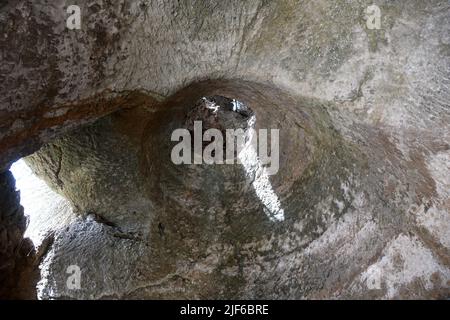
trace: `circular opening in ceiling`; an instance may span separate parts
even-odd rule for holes
[[[255,117],[254,113],[245,103],[238,100],[218,95],[206,96],[199,99],[187,114],[185,119],[184,126],[190,133],[192,145],[194,145],[194,141],[197,131],[201,132],[201,136],[205,138],[205,132],[212,129],[218,130],[223,138],[221,142],[223,149],[223,153],[225,157],[224,161],[235,159],[244,146],[238,143],[247,143],[249,139],[247,132],[248,129],[253,127],[255,123]],[[217,136],[212,135],[209,140],[203,140],[201,153],[203,153],[207,145],[216,142]],[[238,140],[234,141],[237,136],[243,137],[242,141]],[[233,150],[231,155],[226,153],[227,149]],[[211,154],[214,158],[215,154],[213,150]],[[193,150],[194,154],[200,150]]]

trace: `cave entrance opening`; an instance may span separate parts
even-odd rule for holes
[[[12,164],[10,169],[13,174],[16,181],[16,188],[20,193],[20,202],[24,209],[24,213],[27,218],[28,222],[24,237],[31,239],[35,247],[39,246],[50,232],[68,225],[75,217],[70,202],[61,195],[52,190],[43,179],[36,175],[27,163],[25,157]]]

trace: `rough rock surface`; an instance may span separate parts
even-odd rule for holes
[[[9,163],[46,145],[29,160],[37,172],[70,201],[81,217],[66,229],[56,231],[54,243],[42,266],[41,298],[166,298],[170,297],[211,298],[363,298],[448,298],[450,279],[450,4],[446,1],[377,1],[382,13],[381,30],[368,30],[363,12],[372,1],[120,1],[90,1],[79,3],[83,12],[82,30],[65,29],[66,1],[9,1],[0,6],[0,57],[0,166],[6,169]],[[221,95],[243,101],[255,112],[257,128],[280,128],[280,172],[269,180],[281,204],[285,219],[274,223],[252,185],[256,178],[241,167],[175,167],[167,160],[171,129],[181,126],[187,111],[201,96]],[[82,290],[68,290],[66,268],[75,263],[82,269]],[[127,109],[97,121],[93,120],[119,109]]]
[[[0,174],[0,258],[0,299],[31,299],[36,298],[36,289],[34,283],[38,277],[37,270],[35,263],[35,253],[33,243],[27,239],[23,239],[23,235],[25,231],[27,222],[23,212],[23,208],[20,204],[19,199],[19,193],[15,190],[14,183],[14,178],[10,172]]]
[[[430,190],[422,187],[425,176],[407,174],[414,167],[399,156],[386,157],[384,151],[387,145],[383,135],[375,132],[367,146],[345,140],[333,126],[327,111],[333,104],[293,96],[286,92],[258,84],[239,81],[207,81],[182,90],[151,112],[143,108],[117,113],[56,140],[26,159],[37,173],[68,198],[79,211],[80,219],[67,229],[57,232],[52,249],[43,265],[43,275],[39,293],[41,298],[315,298],[377,297],[381,298],[446,297],[450,272],[448,268],[448,217],[446,212],[425,219],[429,226],[424,226],[420,217],[438,209],[431,202],[421,203],[422,199],[428,199]],[[280,171],[269,179],[271,191],[279,204],[278,212],[270,211],[275,207],[258,196],[259,168],[242,165],[174,165],[169,158],[174,143],[169,138],[174,128],[189,128],[201,96],[232,96],[245,101],[255,116],[255,128],[280,128]],[[85,286],[79,291],[67,290],[65,267],[77,264],[83,272]],[[385,177],[394,173],[411,189],[398,191],[386,183],[397,183],[392,176],[387,182]],[[196,111],[194,115],[206,118],[212,125],[210,115]],[[272,219],[282,210],[283,219]],[[91,214],[99,215],[103,219],[89,219]]]

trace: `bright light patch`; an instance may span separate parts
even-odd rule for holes
[[[49,231],[58,229],[70,223],[74,217],[70,204],[67,200],[49,188],[45,182],[37,177],[22,159],[14,163],[10,169],[16,180],[16,187],[20,192],[20,200],[21,204],[24,208],[25,215],[29,217],[29,223],[24,236],[30,238],[33,242],[35,246],[39,245]]]
[[[248,144],[238,156],[248,176],[254,175],[252,185],[258,197],[265,207],[265,212],[271,221],[284,221],[285,218],[284,211],[281,207],[280,201],[273,189],[266,168],[261,164],[256,151],[251,143]],[[249,137],[250,142],[255,137]],[[253,117],[250,121],[250,125],[252,125]]]

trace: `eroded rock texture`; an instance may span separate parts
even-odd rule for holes
[[[83,13],[82,30],[65,29],[66,1],[9,1],[1,6],[0,122],[1,167],[6,168],[10,162],[43,147],[27,159],[33,170],[70,201],[79,218],[65,229],[55,230],[54,241],[41,266],[40,298],[448,298],[450,283],[450,80],[450,6],[448,1],[377,1],[383,17],[380,31],[367,29],[363,12],[372,1],[126,1],[90,1],[79,3]],[[265,179],[256,163],[229,165],[174,165],[170,160],[170,135],[174,128],[189,128],[192,112],[202,97],[222,96],[241,101],[251,109],[255,128],[276,128],[280,130],[280,172]],[[68,265],[78,265],[82,271],[81,290],[66,287]]]
[[[26,219],[23,213],[23,208],[20,204],[19,199],[19,194],[15,189],[14,178],[10,172],[0,173],[0,184],[1,188],[0,199],[0,282],[0,299],[32,299],[36,298],[36,292],[35,283],[37,279],[37,267],[35,264],[35,252],[32,242],[28,239],[22,239],[26,228]]]

